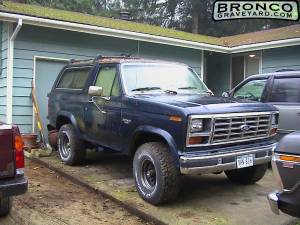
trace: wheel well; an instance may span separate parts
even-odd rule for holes
[[[61,126],[65,125],[63,124],[67,124],[71,123],[70,119],[68,117],[64,116],[59,116],[56,121],[56,129],[59,130]]]
[[[152,142],[161,142],[167,144],[166,140],[161,136],[157,134],[145,132],[141,132],[143,133],[139,133],[136,137],[134,137],[133,141],[130,146],[129,151],[129,156],[132,157],[133,157],[138,147],[145,143]]]

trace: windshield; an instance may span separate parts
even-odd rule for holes
[[[124,64],[122,67],[122,74],[126,90],[130,93],[158,92],[181,93],[204,93],[208,92],[208,90],[204,83],[200,80],[199,76],[190,68],[186,66],[182,65],[170,64],[154,64]]]

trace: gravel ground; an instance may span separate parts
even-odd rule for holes
[[[97,195],[59,176],[51,170],[42,167],[33,162],[29,161],[27,162],[26,175],[29,180],[29,191],[24,195],[15,197],[11,214],[6,218],[0,220],[0,224],[7,225],[18,224],[39,225],[43,224],[44,225],[68,224],[72,225],[87,224],[91,225],[96,224],[127,224],[134,225],[145,224],[145,222],[127,212],[126,210],[120,207],[113,202]]]

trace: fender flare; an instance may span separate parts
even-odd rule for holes
[[[61,116],[68,118],[73,126],[75,127],[76,133],[77,131],[79,135],[79,132],[80,134],[78,124],[74,116],[74,115],[69,112],[65,111],[60,111],[57,116],[56,121],[57,124],[57,118],[59,118]]]
[[[175,163],[178,168],[180,167],[179,157],[177,145],[171,134],[165,130],[155,127],[147,125],[143,126],[141,126],[136,129],[133,134],[131,139],[130,143],[134,143],[135,138],[137,138],[139,134],[143,133],[147,133],[157,135],[164,139],[168,145],[170,153]]]

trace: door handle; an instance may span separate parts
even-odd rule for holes
[[[103,99],[107,101],[111,100],[110,99],[110,97],[100,97]]]

